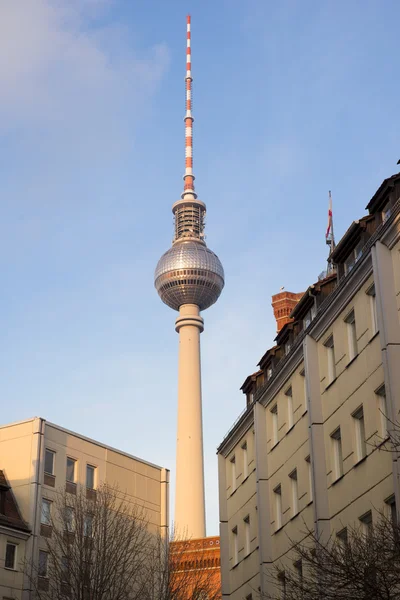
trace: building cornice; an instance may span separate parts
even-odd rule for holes
[[[223,440],[217,449],[217,454],[222,454],[225,458],[231,452],[238,442],[243,436],[254,424],[254,402],[252,402],[239,416],[236,421]]]

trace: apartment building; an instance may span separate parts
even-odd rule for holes
[[[367,205],[368,214],[353,222],[331,254],[331,270],[306,290],[292,308],[288,319],[284,298],[274,299],[278,329],[275,345],[263,355],[256,372],[247,377],[242,386],[246,399],[246,407],[218,448],[222,593],[225,598],[249,600],[257,594],[266,592],[268,587],[267,573],[274,564],[285,563],[292,541],[302,540],[308,527],[320,535],[337,535],[345,539],[347,526],[357,523],[368,529],[380,509],[395,517],[400,503],[399,473],[395,454],[381,450],[388,431],[398,418],[400,407],[400,212],[400,173],[385,180]],[[286,300],[293,303],[293,293]]]
[[[30,535],[29,527],[22,517],[10,485],[6,478],[4,472],[0,469],[0,598],[5,599],[14,599],[21,600],[23,584],[23,562],[25,555],[25,544]]]
[[[38,562],[42,576],[46,578],[46,552],[45,537],[47,532],[56,491],[66,489],[68,493],[75,494],[78,486],[84,486],[89,494],[95,494],[96,487],[103,482],[115,486],[125,494],[127,501],[144,508],[151,529],[167,535],[169,518],[169,471],[163,468],[73,432],[40,418],[28,420],[0,427],[0,466],[6,476],[19,510],[19,514],[31,532],[24,546],[18,547],[17,554],[20,560],[14,562],[14,581],[18,581],[19,591],[14,594],[4,594],[4,598],[21,598],[27,600],[33,597],[28,578],[22,574],[22,559]],[[4,585],[9,586],[9,577],[5,578],[0,567],[0,592]],[[6,550],[0,536],[0,561],[6,560]]]

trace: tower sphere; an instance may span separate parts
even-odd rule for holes
[[[218,257],[202,241],[181,239],[175,242],[173,246],[160,258],[155,271],[155,286],[159,295],[163,302],[175,310],[179,310],[180,306],[187,304],[196,304],[200,310],[205,310],[217,301],[224,286],[224,270]]]

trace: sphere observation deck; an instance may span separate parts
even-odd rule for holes
[[[155,286],[160,297],[164,303],[177,311],[183,304],[196,304],[200,310],[205,310],[217,301],[224,286],[224,270],[218,257],[207,247],[203,241],[182,238],[176,241],[172,247],[160,258],[155,271]]]

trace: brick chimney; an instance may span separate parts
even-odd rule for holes
[[[272,305],[277,325],[277,332],[279,332],[285,324],[290,322],[293,320],[289,316],[292,311],[304,293],[294,293],[286,291],[283,291],[279,293],[272,296]]]

